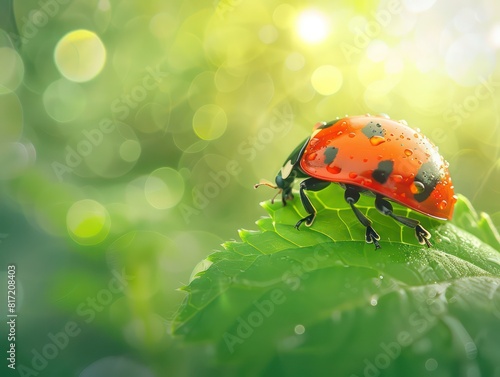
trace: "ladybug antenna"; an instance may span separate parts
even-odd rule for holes
[[[275,185],[271,182],[267,180],[263,179],[261,179],[261,181],[259,183],[254,185],[254,187],[255,189],[261,186],[267,186],[274,189],[279,189],[279,190],[276,194],[271,200],[271,202],[273,205],[276,198],[276,197],[282,193],[282,189],[280,189]]]

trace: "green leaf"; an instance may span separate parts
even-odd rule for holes
[[[395,204],[395,213],[418,219],[432,234],[433,248],[423,247],[417,243],[412,229],[402,227],[373,209],[372,198],[362,198],[358,206],[373,222],[381,237],[379,250],[364,242],[364,230],[344,200],[340,186],[332,186],[310,196],[319,213],[312,227],[297,231],[293,225],[305,214],[297,197],[285,207],[267,202],[261,204],[270,216],[257,221],[258,231],[240,230],[241,242],[227,242],[222,251],[210,255],[204,263],[207,268],[197,274],[185,289],[187,296],[173,323],[174,334],[183,337],[185,342],[201,342],[214,352],[217,363],[211,370],[213,375],[242,376],[419,376],[428,375],[451,376],[490,376],[500,371],[500,268],[499,237],[486,214],[478,215],[466,199],[459,197],[453,222],[436,221]]]

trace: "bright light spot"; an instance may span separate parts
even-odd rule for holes
[[[313,87],[319,94],[324,95],[331,95],[335,93],[340,89],[342,85],[343,79],[341,71],[337,68],[333,66],[329,65],[325,65],[317,68],[313,73],[311,79],[311,83]]]
[[[102,242],[108,235],[110,227],[110,217],[105,207],[96,201],[88,199],[75,202],[70,208],[67,213],[66,220],[67,228],[70,235],[74,240],[80,244],[87,245],[93,245]]]
[[[389,49],[386,43],[380,40],[373,40],[369,45],[366,52],[368,59],[369,59],[374,62],[379,62],[385,60],[387,56]]]
[[[327,36],[329,32],[329,23],[327,19],[324,14],[316,10],[306,10],[299,15],[297,23],[297,27],[299,36],[306,42],[311,43],[318,43],[324,40]]]
[[[406,8],[410,11],[415,13],[419,13],[425,11],[429,9],[433,6],[436,1],[437,0],[403,0],[403,3]]]
[[[227,118],[226,114],[222,108],[213,104],[209,104],[201,107],[197,110],[193,117],[193,129],[199,138],[205,140],[213,140],[218,138],[224,134],[227,126]]]
[[[24,76],[24,65],[22,59],[15,49],[5,47],[0,47],[0,95],[16,90],[19,85],[22,81]]]
[[[124,161],[129,162],[135,162],[139,157],[141,153],[141,146],[139,142],[135,140],[130,140],[130,139],[125,141],[120,145],[119,152],[120,156]]]
[[[303,68],[305,64],[305,59],[303,55],[297,52],[292,52],[294,53],[289,54],[285,60],[285,64],[288,69],[292,71],[297,71]]]
[[[276,41],[278,37],[278,30],[272,25],[267,25],[262,27],[259,31],[259,37],[262,42],[266,44],[270,44]]]
[[[378,301],[376,297],[372,297],[374,298],[371,298],[370,303],[371,306],[377,306],[378,302]]]
[[[489,36],[490,42],[495,48],[500,48],[500,24],[495,24],[492,29]]]
[[[184,193],[185,185],[182,176],[175,170],[168,167],[160,168],[152,172],[147,179],[145,183],[145,195],[147,200],[150,205],[157,209],[166,209],[171,208],[178,204]]]
[[[85,82],[90,80],[97,76],[104,66],[106,59],[106,50],[100,38],[93,32],[87,30],[80,29],[71,32],[67,34],[60,40],[56,46],[54,56],[56,65],[62,75],[71,81],[80,82]]]
[[[305,327],[302,325],[300,324],[295,326],[294,331],[297,335],[301,335],[304,334],[305,330]]]

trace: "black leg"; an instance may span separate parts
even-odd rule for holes
[[[346,201],[351,207],[355,215],[362,225],[366,227],[365,239],[367,243],[374,243],[376,249],[381,248],[379,243],[380,237],[377,232],[373,229],[371,225],[371,221],[355,206],[360,197],[360,193],[358,189],[354,186],[346,185],[345,194],[344,196]]]
[[[416,238],[420,244],[425,244],[429,247],[433,246],[428,239],[432,236],[426,229],[421,226],[419,221],[407,217],[399,216],[394,214],[392,204],[381,196],[377,195],[375,202],[375,206],[379,212],[392,218],[402,224],[411,228],[415,229]]]
[[[318,191],[323,189],[327,187],[331,182],[321,180],[314,178],[308,178],[301,182],[299,191],[301,202],[304,208],[309,215],[303,218],[296,223],[295,228],[299,230],[301,224],[304,222],[306,226],[311,226],[315,218],[317,212],[307,195],[306,196],[305,190],[312,191]]]
[[[287,200],[293,200],[292,187],[287,187],[289,188],[283,189],[282,196],[282,202],[283,206],[287,206],[286,205]]]

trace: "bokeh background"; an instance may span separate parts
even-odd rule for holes
[[[170,321],[185,295],[176,289],[188,283],[194,267],[225,240],[237,239],[237,228],[255,228],[254,221],[265,213],[258,204],[275,193],[265,188],[255,191],[252,186],[262,178],[272,179],[290,151],[310,132],[314,123],[348,115],[384,113],[395,119],[403,119],[432,139],[449,162],[456,191],[467,196],[479,211],[486,211],[500,224],[499,124],[500,82],[500,4],[494,0],[288,1],[262,0],[168,1],[63,0],[9,1],[0,3],[0,177],[2,181],[0,215],[2,303],[6,303],[5,284],[8,264],[16,264],[18,289],[17,362],[43,376],[200,376],[211,361],[210,354],[170,337]],[[6,314],[6,304],[1,304],[2,317]]]

